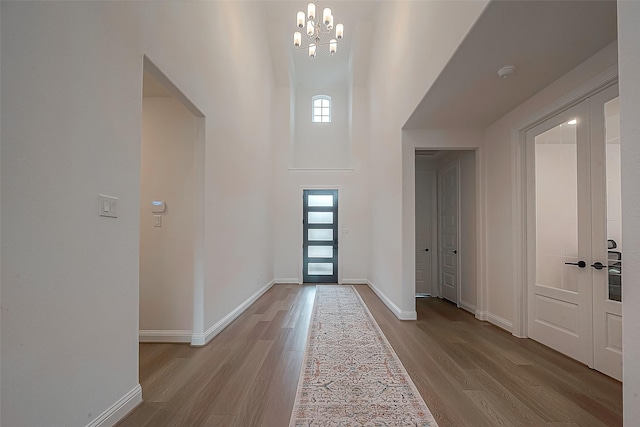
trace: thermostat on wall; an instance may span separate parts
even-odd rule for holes
[[[159,201],[155,200],[151,202],[152,206],[152,212],[155,213],[164,213],[166,209],[166,205],[164,201]]]

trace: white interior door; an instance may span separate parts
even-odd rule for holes
[[[622,264],[619,128],[619,112],[617,106],[617,85],[598,93],[572,108],[536,126],[526,133],[528,179],[527,186],[528,224],[529,253],[528,332],[530,337],[617,379],[622,379],[622,312],[621,308]]]
[[[619,120],[619,104],[617,85],[597,94],[590,99],[590,110],[592,149],[592,177],[593,199],[592,215],[593,221],[592,239],[594,243],[592,249],[593,261],[605,264],[605,268],[593,271],[593,317],[594,339],[594,368],[618,380],[622,380],[622,263],[623,247],[622,234]]]
[[[454,303],[459,304],[459,246],[459,226],[458,222],[459,216],[459,162],[455,162],[438,172],[438,200],[439,220],[438,224],[439,240],[439,263],[440,293],[441,297]]]
[[[432,284],[433,270],[432,255],[435,248],[433,245],[434,241],[433,230],[434,211],[435,205],[434,201],[435,191],[435,171],[416,168],[415,189],[415,223],[416,263],[415,290],[416,294],[425,295],[433,295]]]
[[[590,159],[587,118],[587,100],[537,126],[526,133],[528,172],[529,217],[536,220],[529,221],[530,263],[530,275],[528,301],[529,309],[528,336],[592,367],[592,331],[591,312],[592,308],[591,269],[587,263],[591,257],[591,205],[589,175],[589,165]]]

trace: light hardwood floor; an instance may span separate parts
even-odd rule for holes
[[[492,325],[478,321],[470,314],[438,299],[417,299],[418,322],[399,321],[367,286],[355,286],[404,365],[419,391],[441,426],[622,426],[622,384],[531,340],[518,339]],[[140,344],[140,379],[144,402],[117,426],[124,427],[267,426],[271,427],[288,426],[298,381],[315,293],[315,285],[276,285],[204,348],[197,348],[176,344]]]

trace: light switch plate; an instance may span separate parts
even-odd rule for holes
[[[106,217],[117,218],[118,210],[118,200],[116,197],[99,194],[99,215]]]

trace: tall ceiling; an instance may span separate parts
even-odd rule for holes
[[[303,10],[306,14],[308,0],[290,1],[266,1],[264,4],[268,25],[268,36],[276,82],[276,86],[323,87],[345,87],[350,84],[361,86],[366,84],[370,49],[370,42],[379,2],[375,1],[315,1],[317,14],[321,14],[325,7],[331,8],[335,24],[340,23],[344,24],[344,37],[339,43],[337,52],[333,57],[319,51],[315,59],[309,58],[307,50],[297,50],[293,45],[293,33],[299,30],[296,25],[296,13]],[[305,34],[302,30],[303,43],[308,40]]]
[[[488,5],[406,123],[405,128],[485,128],[508,112],[617,39],[617,13],[615,0],[493,0]],[[293,45],[293,33],[296,29],[296,11],[306,11],[307,0],[266,1],[262,2],[268,24],[268,39],[276,85],[286,87],[345,87],[349,85],[362,86],[367,85],[370,55],[385,53],[377,52],[371,42],[375,31],[398,31],[393,28],[383,28],[378,21],[378,8],[383,1],[353,1],[339,0],[315,2],[319,14],[324,7],[331,7],[336,23],[341,22],[345,27],[345,37],[339,44],[337,54],[332,57],[321,52],[312,61],[305,50],[296,50]],[[516,69],[512,77],[504,80],[497,76],[497,70],[506,65],[514,65]]]

